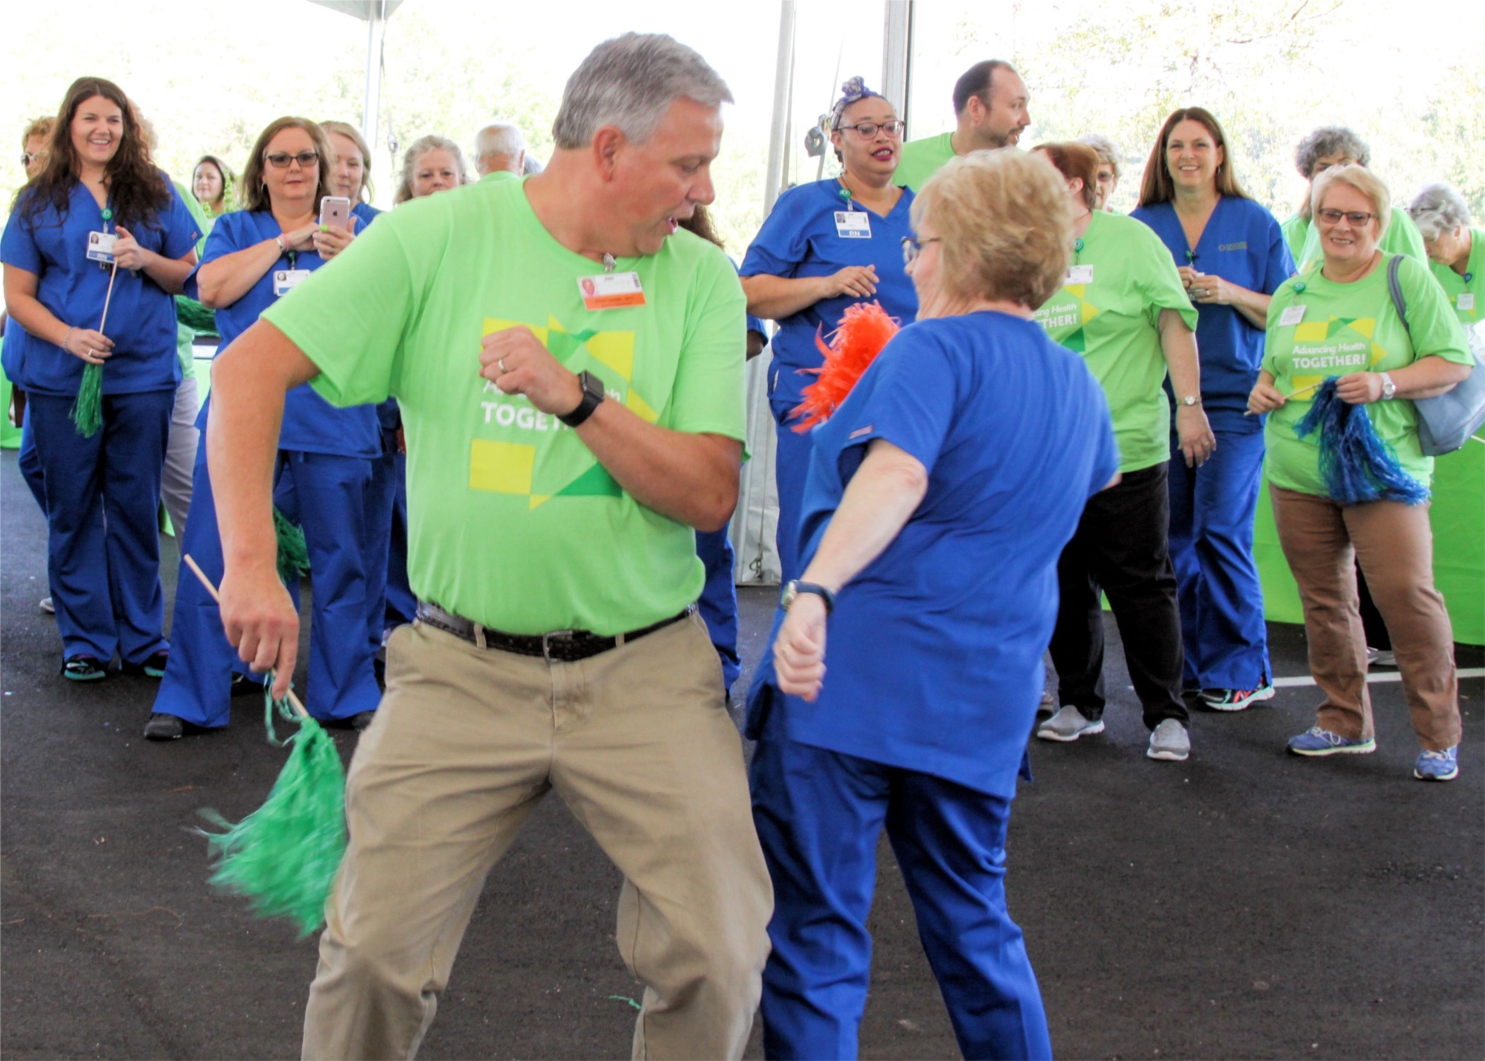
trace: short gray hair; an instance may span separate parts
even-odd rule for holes
[[[1368,143],[1349,128],[1337,126],[1328,126],[1315,129],[1301,140],[1296,149],[1295,158],[1296,169],[1304,179],[1310,180],[1315,162],[1321,157],[1339,155],[1352,160],[1365,167],[1371,157]]]
[[[413,189],[414,174],[418,163],[422,156],[431,151],[441,149],[446,151],[452,156],[459,174],[461,184],[468,182],[468,174],[463,154],[457,143],[450,139],[434,134],[429,134],[418,139],[408,148],[404,156],[400,182],[394,198],[394,204],[399,205],[414,198]]]
[[[575,149],[589,145],[600,127],[614,125],[633,143],[646,142],[677,98],[687,98],[711,109],[734,99],[722,77],[696,52],[665,34],[639,34],[630,32],[598,44],[568,80],[552,132],[558,149]]]
[[[524,138],[519,128],[511,123],[497,122],[480,129],[475,138],[475,157],[480,158],[497,155],[503,155],[513,158],[526,148]]]
[[[1467,204],[1461,195],[1452,185],[1440,182],[1424,186],[1408,206],[1408,212],[1425,240],[1432,241],[1438,238],[1444,231],[1471,225],[1471,214]]]
[[[1098,155],[1101,161],[1112,167],[1114,177],[1117,181],[1122,176],[1122,168],[1120,162],[1121,154],[1118,148],[1110,138],[1102,134],[1096,133],[1090,133],[1079,137],[1077,141],[1092,148]]]

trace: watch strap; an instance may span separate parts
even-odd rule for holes
[[[783,602],[786,610],[799,595],[807,593],[819,596],[824,603],[827,615],[833,613],[835,605],[835,594],[824,585],[797,580],[786,583]]]
[[[557,415],[557,419],[570,428],[576,428],[586,421],[597,407],[604,399],[604,390],[602,382],[590,372],[584,371],[578,376],[583,396],[578,406],[570,413]]]

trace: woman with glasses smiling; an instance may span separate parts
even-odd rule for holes
[[[740,268],[749,314],[779,322],[769,373],[770,402],[778,428],[776,475],[779,506],[777,545],[785,582],[798,574],[798,516],[810,448],[809,437],[792,431],[789,417],[822,362],[815,336],[830,337],[850,304],[876,299],[888,314],[907,325],[917,316],[917,298],[903,265],[901,240],[912,234],[908,215],[914,193],[892,182],[902,149],[904,127],[891,103],[855,77],[846,82],[829,118],[831,141],[843,168],[839,177],[798,186],[782,193],[749,249]]]
[[[373,405],[337,409],[305,385],[288,393],[281,427],[274,504],[305,531],[314,583],[312,629],[307,706],[319,720],[366,726],[380,699],[368,630],[366,493],[371,483],[372,461],[381,454],[380,430]],[[307,119],[287,117],[272,122],[257,140],[242,178],[245,209],[219,217],[207,241],[201,263],[187,281],[186,292],[216,311],[224,350],[270,306],[351,244],[350,230],[319,225],[320,198],[330,193],[329,166],[334,156],[320,127]],[[226,640],[216,603],[184,563],[177,584],[172,655],[144,735],[151,740],[173,740],[188,731],[227,725],[235,670],[245,682],[246,670]],[[223,576],[223,558],[208,470],[206,445],[198,450],[192,503],[182,547],[215,582]],[[210,396],[197,422],[205,431]],[[297,596],[297,578],[288,587]]]

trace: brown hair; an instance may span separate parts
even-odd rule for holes
[[[1097,195],[1097,178],[1100,161],[1099,153],[1091,146],[1074,141],[1041,143],[1031,150],[1045,153],[1052,164],[1068,179],[1082,179],[1081,197],[1090,211],[1096,209]]]
[[[1140,207],[1170,201],[1174,199],[1174,182],[1169,173],[1166,157],[1168,141],[1174,127],[1182,121],[1191,120],[1204,126],[1224,153],[1223,162],[1216,167],[1215,178],[1216,188],[1220,195],[1233,198],[1252,199],[1239,184],[1233,170],[1231,154],[1221,127],[1214,115],[1202,107],[1189,107],[1176,110],[1167,118],[1156,139],[1144,171],[1139,202]]]
[[[217,169],[222,183],[222,190],[218,198],[219,213],[228,210],[228,204],[233,197],[235,176],[222,160],[215,156],[208,154],[202,156],[192,169],[192,192],[194,196],[194,186],[196,173],[202,165],[208,164]],[[202,206],[209,209],[213,209],[213,204],[203,202]]]
[[[1062,285],[1073,241],[1072,210],[1064,183],[1055,169],[1043,159],[1016,151],[976,151],[950,160],[925,184],[911,206],[911,219],[916,230],[929,217],[940,235],[944,285],[955,296],[972,299],[1007,300],[1032,309],[1045,303]]]
[[[317,204],[322,196],[329,193],[328,182],[329,161],[334,154],[321,127],[311,120],[299,117],[285,116],[271,122],[260,135],[255,143],[242,176],[239,195],[242,208],[249,211],[271,211],[271,202],[263,178],[266,163],[264,157],[271,142],[278,133],[288,128],[297,128],[308,134],[319,157],[317,169],[317,182],[314,200]]]
[[[707,209],[703,204],[697,203],[691,217],[678,222],[679,226],[693,233],[725,250],[725,245],[720,236],[716,233],[713,222]]]
[[[24,218],[30,219],[47,204],[62,218],[68,214],[72,189],[79,178],[80,164],[72,144],[71,125],[81,104],[100,95],[119,107],[122,113],[123,134],[113,157],[105,166],[105,181],[117,224],[159,228],[157,215],[170,204],[171,190],[164,176],[154,164],[135,109],[118,85],[101,78],[83,76],[70,85],[50,133],[47,158],[42,171],[17,194],[15,203]]]
[[[45,115],[34,119],[28,123],[22,135],[21,142],[24,149],[25,142],[35,136],[50,137],[55,124],[55,116]]]

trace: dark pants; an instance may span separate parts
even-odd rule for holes
[[[697,607],[707,626],[712,642],[718,653],[722,665],[724,686],[729,692],[740,673],[740,658],[738,654],[738,612],[734,575],[735,553],[728,537],[728,527],[712,532],[696,532],[697,553],[706,568],[706,580]]]
[[[1181,697],[1183,657],[1175,575],[1168,548],[1169,500],[1166,463],[1125,473],[1120,484],[1089,499],[1074,537],[1065,548],[1058,563],[1060,605],[1050,649],[1059,680],[1059,703],[1074,706],[1088,719],[1101,719],[1106,701],[1103,675],[1104,639],[1099,593],[1106,594],[1119,628],[1129,674],[1143,709],[1144,723],[1152,730],[1168,717],[1187,725],[1189,716]]]

